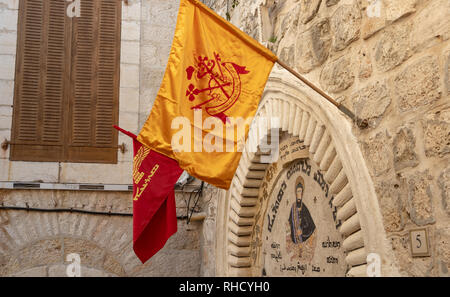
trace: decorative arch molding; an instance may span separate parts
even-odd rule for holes
[[[381,275],[398,275],[390,245],[387,239],[382,220],[382,216],[372,181],[356,138],[352,132],[352,124],[330,103],[288,74],[285,70],[274,68],[269,78],[257,112],[255,117],[280,117],[280,130],[300,139],[309,150],[309,159],[319,167],[326,182],[330,185],[329,191],[334,197],[331,204],[337,209],[337,219],[341,221],[339,231],[343,239],[342,245],[346,254],[345,261],[348,268],[346,276],[366,276],[367,267],[366,258],[369,253],[378,253],[382,260]],[[260,161],[261,152],[251,153],[258,151],[256,145],[247,141],[240,163],[229,191],[224,192],[219,204],[220,213],[217,218],[218,235],[217,242],[217,275],[236,276],[252,276],[251,249],[251,241],[254,230],[255,216],[260,206],[259,197],[260,188],[268,166]],[[261,139],[266,135],[258,135],[257,139]]]
[[[41,212],[8,210],[0,212],[0,276],[22,276],[35,275],[64,276],[67,267],[66,256],[71,253],[76,253],[80,255],[81,261],[82,275],[91,276],[127,276],[138,275],[143,267],[133,252],[132,245],[131,220],[127,217],[115,217],[65,212]],[[28,190],[17,193],[2,191],[0,195],[9,205],[21,205],[28,202],[32,207],[44,208],[48,206],[51,198],[58,200],[57,195],[43,197],[38,191]],[[24,200],[26,194],[36,200]],[[112,201],[104,201],[106,207],[111,206]],[[83,201],[78,200],[78,204],[80,209]],[[92,210],[93,205],[84,206]],[[116,200],[112,196],[110,200]],[[64,193],[59,194],[65,197]]]

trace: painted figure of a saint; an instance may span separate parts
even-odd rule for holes
[[[297,257],[307,261],[311,260],[314,252],[316,237],[316,226],[310,212],[305,204],[303,199],[305,191],[305,184],[303,179],[300,175],[296,180],[295,185],[295,200],[292,204],[290,211],[288,222],[289,228],[289,235],[287,235],[287,247],[288,253],[293,254],[291,259],[295,259]]]

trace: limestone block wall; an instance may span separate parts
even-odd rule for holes
[[[12,123],[12,110],[14,86],[15,62],[17,35],[18,0],[4,0],[0,2],[0,61],[2,65],[0,69],[0,139],[4,140],[5,138],[10,139],[10,131]],[[0,155],[0,180],[4,180],[8,178],[8,173],[6,170],[9,166],[8,158],[10,152],[1,150]]]
[[[147,119],[162,80],[168,59],[171,46],[177,18],[179,4],[179,0],[154,0],[150,1],[142,1],[141,24],[141,43],[140,72],[140,92],[139,115],[139,127],[142,127]]]
[[[9,206],[51,209],[76,209],[88,211],[105,212],[105,214],[95,214],[25,210],[0,210],[0,276],[67,276],[66,270],[70,262],[67,257],[71,253],[80,254],[81,276],[213,276],[215,264],[213,251],[215,226],[211,219],[215,217],[215,206],[216,190],[208,187],[195,211],[204,210],[205,221],[191,221],[188,226],[184,217],[186,214],[186,204],[189,195],[178,190],[176,194],[178,229],[177,233],[169,239],[164,248],[153,257],[144,265],[136,257],[132,248],[132,216],[107,215],[108,212],[129,214],[133,213],[130,193],[82,191],[14,190],[0,190],[0,205]]]
[[[203,213],[204,220],[194,221],[187,226],[185,217],[190,193],[198,184],[176,191],[178,224],[178,232],[170,239],[165,248],[143,266],[132,251],[132,216],[115,216],[74,213],[67,211],[62,212],[13,210],[0,209],[0,276],[66,276],[67,260],[68,253],[77,253],[81,255],[82,276],[178,276],[214,275],[214,270],[215,190],[208,187],[194,211]],[[9,162],[10,149],[0,149],[0,206],[25,207],[45,209],[76,209],[100,212],[132,213],[132,199],[130,190],[103,191],[103,185],[126,189],[131,184],[132,160],[132,143],[129,137],[119,134],[119,144],[125,143],[127,152],[118,152],[118,164],[91,164],[47,162]],[[179,0],[129,0],[122,3],[121,61],[120,69],[119,126],[134,133],[138,133],[148,115],[162,79],[169,53],[176,21]],[[19,0],[0,0],[0,144],[4,139],[11,140],[11,129]],[[87,191],[73,190],[75,184],[88,184],[102,189]],[[20,190],[13,188],[14,183],[34,184],[38,189]],[[62,188],[66,190],[39,189],[43,182],[45,187]]]
[[[445,0],[313,0],[270,0],[266,1],[254,0],[250,1],[203,1],[219,13],[254,38],[268,47],[284,61],[369,123],[368,128],[362,129],[354,126],[352,133],[356,136],[374,184],[383,219],[384,228],[393,250],[397,267],[402,275],[446,276],[450,267],[450,214],[449,209],[450,189],[450,102],[449,98],[450,88],[449,72],[450,56],[450,2]],[[416,258],[411,256],[409,230],[426,226],[429,236],[431,256]]]

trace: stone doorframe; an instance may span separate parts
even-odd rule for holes
[[[348,268],[347,276],[366,276],[367,267],[366,258],[369,253],[376,253],[380,255],[382,264],[380,273],[384,276],[399,274],[395,264],[391,247],[387,239],[382,221],[382,217],[374,186],[356,138],[352,132],[352,125],[338,109],[285,71],[275,67],[270,76],[255,117],[280,117],[281,130],[301,139],[309,149],[310,158],[321,170],[334,198],[332,203],[337,209],[337,218],[342,224],[339,229],[343,239],[342,245],[345,251]],[[251,241],[254,223],[254,217],[258,209],[259,189],[269,164],[260,163],[260,155],[249,149],[249,142],[247,142],[238,168],[229,191],[223,191],[218,202],[216,252],[216,275],[221,276],[251,276]]]

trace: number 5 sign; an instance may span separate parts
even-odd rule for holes
[[[421,229],[418,229],[410,230],[410,236],[411,252],[413,257],[423,257],[430,256],[430,253],[428,241],[428,235],[426,227]]]

